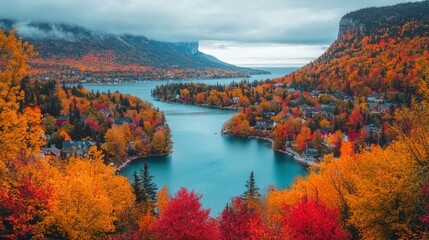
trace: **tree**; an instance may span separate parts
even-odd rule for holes
[[[169,194],[168,193],[168,185],[164,185],[161,189],[157,194],[157,201],[158,215],[161,215],[163,211],[170,201],[171,198]]]
[[[205,100],[205,97],[203,93],[198,93],[195,98],[196,103],[199,104],[203,104]]]
[[[251,130],[252,130],[248,121],[247,120],[243,120],[241,123],[239,133],[241,134],[239,135],[245,136],[249,136],[251,134]]]
[[[246,191],[242,194],[241,198],[245,200],[250,199],[256,199],[262,195],[258,192],[259,190],[259,189],[256,185],[254,177],[254,172],[252,171],[249,177],[249,180],[247,180],[245,185],[246,189]]]
[[[282,125],[277,125],[274,129],[272,133],[273,139],[274,137],[273,149],[276,150],[284,150],[286,143],[287,138],[286,129],[285,125],[281,124]]]
[[[102,145],[102,149],[106,152],[107,156],[115,163],[118,165],[122,163],[127,156],[128,144],[131,140],[131,133],[128,124],[123,124],[120,126],[112,126],[112,128],[108,129],[105,135],[105,144]]]
[[[221,239],[228,239],[232,240],[237,239],[237,240],[244,239],[264,239],[264,235],[266,234],[266,230],[262,223],[259,213],[249,208],[247,203],[239,198],[232,199],[231,206],[226,205],[228,206],[222,211],[220,220],[219,227],[221,234]]]
[[[20,111],[19,101],[23,100],[23,93],[20,89],[21,82],[24,77],[29,74],[28,69],[27,60],[36,55],[32,46],[25,42],[23,44],[22,39],[17,39],[15,35],[17,31],[11,31],[7,37],[1,29],[0,32],[0,57],[1,61],[0,82],[0,160],[0,165],[7,165],[21,154],[28,156],[39,151],[40,147],[45,141],[40,137],[43,133],[41,126],[41,118],[40,109],[36,109],[26,108]]]
[[[60,236],[55,237],[65,237],[73,239],[90,239],[106,237],[106,234],[116,231],[114,223],[117,219],[117,213],[131,205],[135,199],[130,185],[125,177],[116,175],[116,167],[104,165],[102,154],[93,147],[90,150],[92,158],[71,158],[69,163],[61,170],[61,174],[54,181],[57,191],[57,204],[52,208],[48,217],[49,221],[47,223],[52,229],[60,229]]]
[[[167,141],[166,134],[163,132],[165,131],[159,131],[155,133],[153,139],[153,146],[155,154],[164,154],[166,151],[167,145]]]
[[[304,125],[303,125],[301,129],[301,130],[300,134],[297,135],[296,140],[297,147],[295,148],[299,151],[303,151],[306,150],[307,144],[309,140],[310,140],[312,135],[311,134],[311,129],[308,127]]]
[[[51,206],[50,202],[52,197],[52,191],[42,186],[38,186],[29,178],[24,178],[15,183],[12,189],[5,190],[4,187],[0,188],[0,237],[3,239],[30,239],[41,233],[40,231],[42,222],[46,216],[48,211]]]
[[[131,182],[131,186],[133,190],[133,192],[136,198],[136,202],[140,202],[144,200],[145,198],[145,192],[143,191],[142,182],[141,178],[138,175],[136,171],[134,171],[133,174],[133,181]]]
[[[287,216],[285,218],[284,227],[291,239],[306,240],[316,239],[320,240],[324,239],[328,240],[333,239],[347,239],[350,237],[348,232],[342,229],[338,220],[339,213],[339,209],[328,209],[325,204],[317,200],[306,200],[305,197],[302,201],[291,207],[286,205]]]
[[[141,157],[145,157],[150,155],[152,151],[152,143],[150,139],[148,138],[142,140],[140,139],[136,139],[134,142],[134,148],[136,152],[136,155]]]
[[[159,234],[165,239],[189,240],[204,239],[219,239],[218,228],[217,230],[216,221],[209,216],[210,210],[203,209],[199,200],[202,196],[196,195],[193,191],[189,192],[185,188],[181,188],[161,213],[158,220],[155,223],[152,228],[154,232]]]
[[[149,171],[149,167],[146,161],[144,164],[144,168],[142,169],[140,169],[140,174],[139,176],[141,180],[141,184],[143,192],[143,194],[146,196],[143,198],[147,198],[151,203],[155,203],[156,202],[157,192],[157,188],[156,184],[152,180],[154,176],[150,175]]]
[[[318,131],[314,131],[311,143],[314,148],[318,150],[317,151],[318,156],[322,156],[324,148],[323,139],[320,130],[316,130]]]

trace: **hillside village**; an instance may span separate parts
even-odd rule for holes
[[[88,153],[93,145],[103,149],[106,163],[116,166],[120,166],[129,159],[134,158],[167,154],[171,151],[172,145],[170,131],[162,112],[152,107],[150,103],[144,102],[136,97],[121,94],[117,92],[113,93],[88,92],[80,85],[75,86],[57,85],[55,81],[42,82],[28,79],[21,83],[21,89],[27,94],[21,103],[21,107],[37,105],[43,115],[44,137],[47,143],[39,157],[52,156],[64,158],[77,157],[88,157]]]
[[[371,94],[366,97],[357,98],[340,91],[331,94],[321,90],[306,91],[302,88],[293,88],[290,83],[285,83],[278,79],[250,83],[245,80],[238,83],[233,83],[228,86],[220,85],[212,86],[201,84],[171,84],[159,86],[153,91],[153,95],[163,101],[233,109],[240,113],[225,124],[222,133],[249,137],[261,137],[273,140],[273,149],[291,153],[299,160],[305,159],[305,164],[315,164],[327,154],[333,153],[338,156],[341,143],[349,141],[354,142],[356,149],[363,148],[370,149],[372,144],[384,146],[389,142],[391,137],[387,130],[389,117],[399,105],[395,102],[389,101],[388,97],[381,94]]]

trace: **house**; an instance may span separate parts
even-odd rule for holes
[[[368,96],[367,99],[368,102],[381,102],[382,100],[382,95],[380,94],[372,94]]]
[[[76,157],[80,156],[83,157],[87,156],[87,154],[90,148],[95,145],[95,143],[91,141],[71,141],[65,140],[63,143],[62,153],[62,157],[65,158]]]
[[[49,147],[43,147],[41,153],[36,157],[48,157],[46,156],[58,157],[62,154],[61,153],[60,149],[56,148],[55,144],[51,144],[51,146]]]
[[[290,100],[288,104],[290,106],[295,106],[304,104],[305,100],[302,96],[299,96],[298,98]]]
[[[305,108],[307,109],[303,109],[302,114],[303,114],[303,118],[309,118],[314,117],[312,116],[321,112],[321,109],[317,108]]]
[[[275,126],[275,122],[272,120],[261,120],[256,122],[255,129],[260,130],[266,130],[271,131],[273,130]]]
[[[316,89],[311,91],[311,96],[315,97],[319,96],[319,91]]]
[[[111,115],[109,110],[105,109],[101,109],[101,111],[104,117],[107,118]]]
[[[318,155],[318,150],[313,148],[308,148],[305,153],[306,157],[313,157],[313,158],[318,156],[319,154]]]
[[[368,103],[367,105],[371,112],[378,113],[386,113],[390,112],[391,106],[392,105],[388,104],[384,103],[385,104],[377,103]]]
[[[295,88],[288,88],[284,90],[288,93],[294,93],[296,91]]]
[[[115,121],[115,125],[116,124],[120,126],[123,124],[128,124],[132,126],[134,129],[137,126],[134,120],[128,117],[126,118],[120,118]]]
[[[324,127],[326,128],[321,128],[319,129],[321,134],[323,138],[326,138],[333,134],[335,133],[333,132],[335,132],[333,127]]]
[[[321,110],[324,116],[333,118],[334,116],[334,112],[335,106],[330,104],[328,105],[323,105],[321,106]]]
[[[266,112],[265,114],[264,112],[264,117],[268,119],[276,115],[276,113],[274,112]]]
[[[337,91],[333,94],[334,99],[335,98],[341,100],[347,100],[351,99],[351,96],[348,95],[343,92]]]
[[[69,122],[69,116],[57,116],[55,122],[55,123],[57,126],[61,126],[63,124],[67,122]]]
[[[239,102],[240,98],[241,97],[233,97],[233,101],[235,105],[236,104]]]
[[[275,86],[277,88],[285,86],[284,85],[284,83],[278,82],[280,83],[276,83]]]
[[[368,124],[370,125],[364,125],[365,130],[368,134],[372,133],[375,134],[379,134],[381,133],[381,129],[373,124]]]

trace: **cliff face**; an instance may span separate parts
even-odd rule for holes
[[[409,101],[414,93],[420,80],[429,79],[429,1],[401,4],[393,6],[363,9],[346,14],[340,21],[338,38],[322,56],[300,69],[283,78],[285,82],[289,82],[295,87],[299,87],[308,90],[317,89],[332,92],[341,91],[353,96],[367,96],[373,93],[381,93],[389,99],[397,101]]]
[[[174,43],[175,46],[180,50],[184,51],[186,53],[193,55],[197,54],[199,51],[199,43],[197,42],[181,42],[179,43]]]
[[[365,28],[364,24],[359,22],[358,20],[350,18],[342,18],[339,24],[339,32],[338,37],[339,39],[343,38],[346,34],[351,34],[353,35],[365,32]]]
[[[421,1],[423,2],[405,3],[392,6],[382,7],[375,7],[363,9],[346,14],[340,22],[339,32],[339,36],[343,37],[345,33],[350,33],[361,36],[382,35],[387,34],[391,36],[400,35],[403,29],[401,29],[409,23],[415,24],[414,28],[420,28],[422,31],[418,29],[414,29],[413,32],[416,36],[428,35],[428,33],[423,31],[425,29],[425,24],[429,22],[429,1]]]

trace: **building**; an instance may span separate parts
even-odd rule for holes
[[[63,143],[62,154],[61,154],[63,158],[78,157],[78,156],[83,157],[87,156],[87,154],[90,148],[95,145],[94,142],[90,141],[71,141],[65,140]]]
[[[120,118],[115,121],[115,125],[116,124],[120,126],[123,124],[128,124],[135,128],[137,125],[134,120],[128,117],[126,118]]]
[[[67,122],[69,122],[69,116],[57,116],[55,122],[55,123],[57,126],[61,126],[63,124]]]
[[[271,131],[273,130],[275,126],[275,122],[272,120],[259,120],[261,121],[257,121],[255,127],[256,130],[266,130]]]
[[[302,115],[304,119],[308,118],[312,118],[314,114],[315,115],[321,113],[321,109],[319,108],[306,108],[302,110]]]
[[[109,115],[111,115],[109,110],[105,109],[101,109],[101,111],[104,117],[107,118],[111,116]]]
[[[368,102],[381,102],[382,100],[382,95],[380,94],[372,94],[368,96],[367,99]]]
[[[276,116],[276,112],[265,112],[264,115],[264,117],[268,119],[274,116]]]
[[[381,133],[381,129],[375,125],[373,124],[367,124],[369,125],[364,125],[365,130],[368,134],[372,133],[375,134],[379,134]]]
[[[53,144],[52,143],[50,147],[43,147],[41,153],[36,157],[45,157],[49,156],[54,157],[59,157],[61,154],[61,150],[57,148],[55,148],[57,147]]]
[[[288,93],[292,93],[296,92],[296,89],[294,88],[288,88],[284,90]]]
[[[367,105],[371,112],[376,113],[386,113],[390,112],[391,106],[390,104],[382,103],[384,104],[378,103],[368,103]],[[393,104],[392,106],[394,107]]]
[[[240,99],[240,97],[233,97],[233,100],[234,104],[238,104],[238,103]]]

